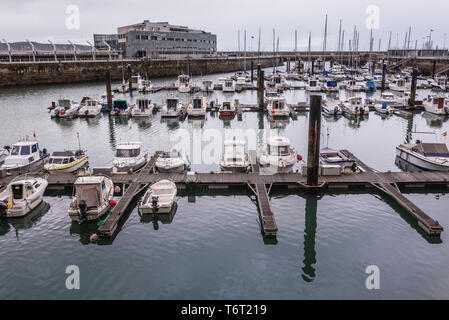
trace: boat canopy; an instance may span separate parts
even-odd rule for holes
[[[449,157],[449,151],[445,143],[419,143],[414,147],[413,146],[412,151],[420,153],[427,157]]]
[[[113,108],[124,110],[128,108],[128,104],[126,100],[114,100],[113,103]]]
[[[52,153],[51,157],[70,157],[74,156],[74,153],[71,151],[56,151]]]
[[[202,99],[200,98],[194,98],[193,101],[193,108],[202,108]]]
[[[367,81],[366,83],[366,87],[370,89],[375,89],[376,87],[374,82],[372,81]]]
[[[178,151],[174,150],[171,151],[167,152],[164,152],[160,157],[164,159],[174,158],[178,158],[181,157],[180,153]]]
[[[338,86],[338,85],[337,81],[333,80],[331,81],[327,81],[327,87],[334,88]]]

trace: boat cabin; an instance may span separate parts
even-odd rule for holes
[[[275,97],[271,99],[271,106],[273,110],[284,110],[285,108],[285,98],[281,97]]]
[[[267,151],[269,155],[276,156],[289,156],[290,154],[290,142],[288,138],[284,137],[278,137],[280,136],[276,137],[272,137],[268,138],[267,143]]]
[[[86,102],[86,106],[89,107],[96,107],[98,104],[99,103],[95,100],[89,99],[91,100],[87,100]]]
[[[203,109],[204,105],[203,107],[203,102],[201,98],[200,97],[196,97],[194,98],[193,99],[193,109]]]
[[[125,100],[114,100],[113,103],[113,109],[125,110],[128,109],[128,102]]]
[[[317,87],[317,80],[309,80],[309,87]]]
[[[61,152],[53,152],[48,161],[48,164],[68,164],[76,161],[75,157],[76,158],[75,154],[71,151],[65,151]]]
[[[101,176],[87,176],[85,177],[81,177],[76,180],[74,184],[75,187],[76,197],[79,200],[84,200],[86,204],[86,209],[92,208],[96,208],[100,206],[104,203],[106,197],[103,197],[106,187],[105,177]]]
[[[222,106],[222,110],[229,111],[233,110],[232,109],[231,104],[231,102],[223,102]]]
[[[37,141],[22,141],[24,142],[19,142],[13,145],[13,147],[10,154],[12,156],[30,156],[34,154],[39,153],[39,147]]]
[[[445,143],[422,143],[419,141],[417,141],[417,145],[412,148],[412,151],[423,155],[426,157],[448,157],[449,159],[449,151]]]
[[[58,106],[61,108],[63,108],[67,110],[67,109],[71,108],[72,104],[75,104],[75,102],[67,99],[59,99],[58,102]]]
[[[12,181],[9,185],[10,190],[9,199],[0,199],[4,201],[5,200],[14,204],[14,200],[19,201],[27,198],[31,196],[40,186],[39,180],[33,177],[29,177],[19,176]]]
[[[166,102],[167,104],[167,108],[169,109],[171,108],[176,109],[179,102],[179,99],[175,97],[170,97],[172,98],[167,98]]]
[[[381,94],[381,99],[390,101],[394,101],[395,96],[391,93],[389,92],[385,92]]]
[[[151,100],[150,100],[146,98],[137,98],[136,102],[136,106],[141,110],[143,110],[148,109],[150,104],[151,104]]]
[[[232,88],[234,85],[234,81],[231,79],[228,79],[224,80],[224,87],[228,88]]]
[[[173,150],[168,152],[163,152],[161,156],[160,154],[160,158],[164,159],[181,158],[181,156],[180,152],[176,151],[177,150]]]
[[[230,162],[234,163],[243,162],[245,158],[245,142],[241,140],[238,140],[234,139],[232,140],[228,140],[224,142],[224,145],[223,158],[226,162],[230,163]]]
[[[351,97],[350,99],[349,97],[349,101],[348,99],[350,105],[359,106],[363,104],[362,102],[363,102],[362,98],[360,97]]]
[[[445,105],[445,98],[443,97],[434,97],[431,99],[432,104],[435,108],[435,109],[439,110],[443,110],[443,109]]]
[[[119,158],[132,158],[137,157],[140,155],[141,149],[141,144],[136,142],[131,142],[127,143],[122,143],[116,146],[116,157]]]
[[[179,75],[178,78],[179,83],[181,84],[185,84],[189,83],[190,79],[191,78],[187,75]]]

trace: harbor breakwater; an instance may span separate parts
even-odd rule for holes
[[[50,62],[32,62],[0,63],[0,88],[29,86],[36,85],[77,83],[105,81],[106,70],[110,70],[112,80],[121,80],[124,75],[127,79],[128,71],[128,65],[131,65],[134,74],[138,73],[142,76],[150,78],[177,76],[182,73],[189,73],[193,75],[203,75],[217,73],[223,73],[244,70],[246,63],[246,70],[250,71],[252,61],[255,70],[258,63],[264,68],[273,66],[274,62],[273,57],[252,57],[247,59],[241,58],[219,58],[203,59],[181,60],[155,60],[141,61],[135,60],[93,61],[72,61]],[[282,63],[281,58],[276,61],[278,65]]]

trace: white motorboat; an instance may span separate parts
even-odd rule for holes
[[[399,78],[401,79],[398,79],[389,86],[391,91],[397,92],[399,93],[403,93],[405,92],[407,88],[405,79]]]
[[[272,75],[271,81],[275,84],[275,88],[279,90],[284,90],[284,88],[288,86],[288,83],[286,79],[285,75],[284,75],[280,73],[276,73]]]
[[[414,165],[415,166],[425,170],[438,171],[449,171],[449,151],[445,143],[423,143],[419,140],[414,144],[402,144],[396,147],[396,153],[398,157]]]
[[[382,88],[382,78],[384,77],[380,76],[376,75],[377,76],[374,76],[373,80],[376,87],[378,89]],[[390,85],[390,81],[389,80],[385,78],[385,89],[389,88]]]
[[[320,152],[320,160],[321,164],[331,166],[336,166],[336,165],[340,166],[343,171],[348,168],[349,168],[353,169],[356,164],[355,160],[348,157],[341,152],[330,148],[323,148]]]
[[[139,209],[142,214],[155,213],[153,214],[167,213],[171,212],[177,193],[177,189],[175,183],[169,180],[161,180],[151,185],[144,195],[140,204]]]
[[[288,138],[279,136],[275,136],[267,138],[267,145],[261,151],[259,155],[259,162],[261,166],[267,168],[272,173],[283,173],[290,172],[297,161],[296,154],[293,148],[290,147],[290,142]]]
[[[203,92],[212,92],[214,88],[213,86],[213,82],[210,80],[202,80],[202,81],[200,89]]]
[[[73,151],[69,150],[65,151],[53,152],[46,164],[44,166],[44,170],[51,172],[75,172],[79,169],[87,164],[88,160],[88,156],[83,149],[74,150]]]
[[[144,97],[140,97],[136,99],[136,103],[135,105],[131,107],[131,116],[134,118],[147,118],[151,116],[153,112],[154,106],[154,104],[152,104],[150,99]]]
[[[13,145],[12,149],[10,153],[4,160],[4,162],[0,169],[4,169],[8,172],[14,171],[18,171],[29,168],[34,165],[44,162],[48,156],[46,149],[40,150],[37,140],[29,140],[27,139],[20,141]]]
[[[143,93],[151,91],[151,90],[153,87],[152,83],[151,81],[146,79],[142,79],[140,84],[138,88],[139,92],[141,92]]]
[[[425,110],[428,112],[439,115],[448,115],[449,113],[449,100],[444,97],[430,97],[430,98],[423,102]]]
[[[176,83],[176,87],[177,87],[179,92],[184,93],[188,93],[191,91],[192,87],[191,83],[190,82],[190,77],[191,76],[182,74],[183,75],[179,75]]]
[[[206,109],[208,104],[207,98],[198,96],[196,96],[192,98],[192,102],[188,105],[187,109],[187,113],[189,117],[205,117],[206,113]]]
[[[170,152],[165,152],[160,155],[157,159],[155,165],[158,171],[162,173],[180,173],[185,171],[189,167],[190,163],[188,158],[186,154],[181,154],[183,153],[174,150]]]
[[[162,107],[161,112],[161,118],[175,118],[180,116],[180,113],[183,107],[182,103],[179,102],[179,98],[172,94],[170,94],[167,98],[165,103]]]
[[[10,155],[10,147],[5,147],[2,149],[0,149],[0,166],[4,163],[5,159]]]
[[[225,78],[223,82],[222,89],[223,92],[235,92],[235,83],[233,79],[229,78]]]
[[[69,207],[68,213],[71,220],[79,222],[84,221],[90,221],[97,220],[106,213],[107,213],[111,205],[111,201],[114,195],[114,185],[111,179],[105,176],[84,176],[79,178],[74,182],[75,195]]]
[[[438,92],[442,91],[446,91],[445,85],[441,84],[434,79],[428,79],[428,83],[432,91],[438,91]]]
[[[143,79],[141,77],[138,73],[137,75],[131,76],[131,86],[133,91],[143,87],[142,84]],[[129,80],[127,81],[123,80],[122,84],[117,87],[116,90],[117,91],[120,93],[125,93],[129,92]]]
[[[355,80],[349,80],[347,86],[346,85],[346,90],[353,92],[360,92],[362,89],[362,87],[360,83]]]
[[[57,105],[54,109],[50,111],[50,114],[51,118],[72,118],[77,116],[80,108],[80,104],[72,100],[66,99],[59,99]]]
[[[246,145],[244,141],[238,140],[234,136],[233,140],[228,140],[224,141],[224,147],[222,157],[220,163],[221,171],[244,172],[248,171],[249,164],[249,160],[248,155],[246,152]]]
[[[114,100],[112,109],[110,113],[113,116],[125,117],[130,117],[131,115],[131,109],[129,105],[128,104],[127,100]]]
[[[321,85],[318,81],[318,80],[313,79],[309,79],[307,84],[306,86],[306,90],[310,92],[320,92],[321,90]]]
[[[290,114],[290,110],[287,105],[284,97],[278,96],[276,97],[268,97],[267,100],[267,111],[269,116],[274,118],[275,117],[288,117]]]
[[[394,109],[386,103],[381,103],[383,104],[376,104],[374,105],[375,111],[381,114],[392,114],[394,113]]]
[[[322,101],[322,109],[325,115],[334,116],[341,115],[342,113],[341,102],[339,98],[340,97],[335,97],[332,99],[326,99]]]
[[[362,98],[360,97],[350,97],[348,100],[343,103],[344,113],[350,115],[369,115],[369,107],[365,104],[364,103]]]
[[[4,191],[0,193],[0,217],[13,218],[24,217],[39,205],[43,200],[43,196],[48,184],[46,179],[26,175],[22,176],[19,176],[13,179],[8,185]]]
[[[92,118],[98,116],[101,112],[102,107],[100,103],[96,100],[90,99],[85,101],[85,105],[80,108],[78,114],[81,117],[88,117]]]
[[[323,92],[330,93],[332,93],[339,92],[338,83],[336,80],[329,80],[331,81],[326,81],[326,85],[322,87]]]
[[[374,101],[378,104],[379,104],[383,105],[384,103],[390,106],[399,104],[399,103],[396,99],[393,93],[389,92],[382,92],[380,98],[379,98]]]
[[[224,118],[229,119],[234,117],[236,113],[236,109],[235,105],[232,105],[231,102],[227,101],[228,102],[223,102],[219,107],[219,111],[218,109],[219,114],[219,118]]]
[[[113,160],[113,165],[117,170],[119,172],[133,172],[139,169],[145,165],[147,161],[148,153],[142,153],[141,150],[142,144],[139,142],[123,142],[116,145],[116,154]]]

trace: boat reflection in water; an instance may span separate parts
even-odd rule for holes
[[[177,210],[177,202],[174,202],[171,210],[169,213],[159,214],[141,214],[139,211],[140,221],[140,222],[144,224],[151,223],[153,224],[154,231],[159,229],[159,221],[163,224],[170,224],[172,223]]]
[[[148,129],[150,128],[152,123],[150,118],[133,118],[133,121],[136,125],[137,123],[138,128],[143,130]]]
[[[162,123],[166,123],[167,127],[169,131],[177,130],[180,126],[179,120],[176,118],[177,119],[171,118],[161,118],[160,121]]]
[[[422,113],[422,118],[424,118],[425,119],[428,126],[432,128],[442,128],[444,122],[446,122],[449,118],[449,116],[444,116],[433,114],[429,112],[426,111]]]
[[[36,208],[24,217],[18,218],[8,218],[0,219],[0,236],[7,234],[11,229],[11,227],[15,229],[16,233],[16,237],[19,241],[19,230],[26,230],[31,228],[50,210],[50,205],[43,200]]]
[[[400,169],[405,172],[413,172],[422,171],[422,169],[404,160],[398,156],[396,156],[395,163],[396,166]]]

